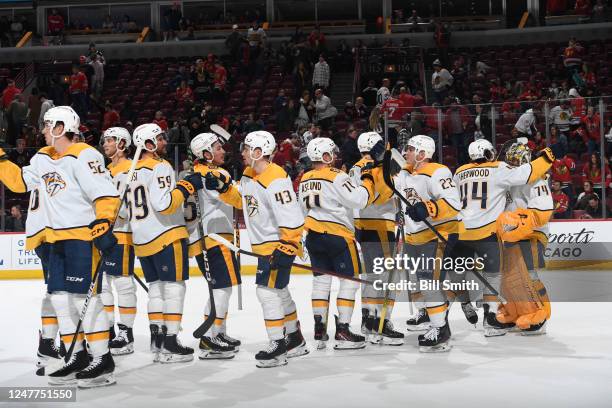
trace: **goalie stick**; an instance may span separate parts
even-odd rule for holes
[[[328,275],[360,283],[369,285],[373,285],[373,283],[363,279],[357,278],[352,277],[306,265],[299,264],[293,262],[292,267],[302,268],[316,273]],[[209,238],[210,237],[228,248],[233,252],[258,258],[264,258],[268,260],[269,256],[259,254],[239,248],[226,239],[219,235],[214,233],[209,234]]]
[[[392,179],[390,170],[392,160],[402,168],[406,167],[406,162],[402,155],[395,149],[391,149],[388,144],[383,159],[383,178],[385,183],[394,193],[407,207],[411,206],[407,199],[396,189]],[[506,299],[477,271],[473,269],[473,273],[481,283],[485,285],[490,290],[492,294],[498,297],[503,304],[507,303]],[[438,239],[448,245],[447,239],[443,237],[437,229],[426,219],[423,221],[428,228],[438,237]]]

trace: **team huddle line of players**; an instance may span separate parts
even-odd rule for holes
[[[192,361],[194,350],[179,341],[190,256],[196,258],[200,270],[210,272],[216,319],[199,343],[199,359],[230,359],[237,353],[242,343],[226,334],[227,311],[233,287],[242,283],[236,255],[209,235],[214,233],[230,240],[234,233],[234,209],[242,209],[253,253],[259,254],[255,284],[270,345],[256,354],[257,367],[272,367],[287,364],[287,359],[309,353],[288,284],[294,259],[307,251],[313,268],[345,276],[387,281],[396,277],[372,272],[373,259],[405,253],[412,257],[466,257],[486,254],[483,272],[492,287],[510,301],[501,305],[494,291],[484,290],[484,336],[499,336],[515,328],[525,334],[544,334],[551,307],[536,270],[542,267],[547,224],[553,209],[546,173],[555,157],[545,148],[534,161],[525,142],[516,139],[500,163],[490,142],[478,139],[469,146],[470,163],[459,168],[454,175],[446,166],[432,161],[436,145],[429,136],[412,136],[404,150],[405,165],[393,174],[383,174],[384,141],[377,132],[365,132],[357,139],[362,158],[347,174],[333,167],[338,151],[331,138],[315,138],[306,147],[313,169],[303,175],[297,195],[285,170],[270,161],[277,146],[273,135],[263,130],[247,134],[241,151],[246,167],[240,181],[234,181],[223,167],[225,139],[214,133],[198,134],[189,147],[197,159],[193,172],[177,182],[171,165],[165,159],[167,137],[156,124],[142,124],[131,133],[118,127],[105,130],[103,150],[110,163],[106,169],[104,157],[94,147],[74,141],[81,120],[69,106],[58,106],[45,113],[43,134],[48,145],[35,154],[28,165],[19,169],[0,148],[0,179],[12,192],[31,192],[26,229],[28,249],[35,249],[42,262],[46,287],[42,303],[38,366],[46,368],[49,384],[97,387],[115,383],[113,356],[134,353],[133,325],[136,313],[135,256],[139,258],[148,288],[148,312],[153,360],[164,364]],[[359,282],[340,278],[336,304],[334,348],[340,350],[365,348],[366,342],[401,345],[405,336],[392,328],[391,317],[395,295],[364,284],[361,289],[362,319],[361,336],[350,329]],[[476,324],[478,317],[466,291],[452,292],[429,290],[410,293],[420,312],[407,322],[410,330],[426,330],[418,338],[420,352],[449,351],[448,307],[458,299],[469,322]],[[313,273],[312,307],[316,348],[326,348],[332,275]],[[417,270],[416,279],[464,281],[465,275],[437,268]],[[79,317],[99,261],[101,271],[78,333]],[[62,357],[74,340],[75,348],[67,362]],[[115,332],[115,288],[119,317]],[[430,222],[444,239],[442,240],[424,223]],[[210,298],[204,309],[205,320],[211,309]],[[195,195],[202,213],[195,216]],[[142,154],[131,160],[135,145]],[[128,181],[129,170],[136,159],[133,175]],[[405,197],[401,202],[393,196],[398,192]],[[59,331],[60,347],[55,344]]]

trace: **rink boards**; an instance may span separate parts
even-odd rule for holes
[[[612,269],[612,220],[603,221],[593,220],[570,220],[550,222],[549,243],[545,253],[547,267],[551,269]],[[13,233],[2,233],[0,237],[0,279],[37,279],[42,278],[42,269],[39,259],[34,252],[25,250],[25,234]],[[241,256],[242,274],[255,274],[256,259],[249,256]],[[241,230],[241,237],[240,242],[243,249],[250,250],[248,235],[245,230]],[[190,259],[190,275],[201,275],[194,259]],[[310,273],[295,267],[292,273]],[[136,264],[136,273],[141,274],[140,266],[137,259]],[[308,262],[307,258],[303,261],[297,258],[298,262]]]

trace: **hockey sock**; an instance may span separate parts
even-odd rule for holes
[[[184,281],[179,281],[177,282],[164,282],[164,287],[163,296],[164,300],[163,311],[164,324],[167,328],[167,335],[173,335],[178,334],[182,316],[185,298],[186,286]]]
[[[109,342],[109,325],[106,312],[104,314],[103,303],[99,295],[93,295],[89,302],[82,325],[91,354],[95,357],[99,357],[109,352],[108,344]],[[73,294],[73,303],[77,310],[81,311],[85,303],[86,295],[80,294]]]
[[[232,287],[226,287],[228,288],[213,289],[213,295],[216,311],[216,317],[213,325],[210,330],[211,337],[215,337],[220,333],[224,332],[225,323],[227,316],[229,305],[229,301],[232,291]],[[210,311],[210,299],[205,306],[205,320],[208,316]]]
[[[432,327],[443,327],[446,323],[446,315],[448,307],[446,302],[443,303],[439,302],[426,302],[426,308]]]
[[[115,287],[117,291],[118,304],[121,323],[130,328],[134,327],[133,326],[137,310],[136,285],[132,276],[121,276],[114,279]]]
[[[355,282],[344,279],[340,279],[339,288],[337,299],[337,305],[340,323],[350,323],[352,316],[355,303],[355,297],[359,284]]]
[[[279,293],[281,299],[284,315],[284,326],[286,334],[295,333],[298,329],[298,321],[296,307],[295,303],[292,298],[288,288],[286,287],[281,289]]]
[[[313,314],[322,316],[323,323],[326,323],[328,318],[329,304],[329,300],[331,288],[332,277],[328,275],[319,275],[313,277],[313,284],[311,297]]]
[[[270,288],[259,284],[256,289],[256,293],[262,307],[265,324],[269,339],[272,340],[279,340],[284,338],[284,322],[285,316],[281,297],[278,289]]]
[[[489,306],[489,312],[493,313],[497,313],[498,300],[497,296],[492,294],[492,293],[489,289],[485,287],[484,289],[483,298],[484,302]],[[493,288],[499,292],[500,288],[501,280],[501,274],[498,272],[487,272],[484,276]]]
[[[69,348],[73,337],[75,334],[78,318],[78,314],[72,303],[72,295],[67,292],[54,292],[50,295],[50,299],[57,316],[58,323],[61,339],[67,349]],[[74,352],[76,353],[82,349],[82,341],[85,337],[81,331],[77,336],[77,340],[75,344]]]
[[[103,307],[104,311],[107,315],[107,319],[109,323],[109,327],[114,326],[115,321],[114,316],[114,298],[112,290],[112,283],[114,276],[110,275],[106,273],[103,273],[102,284],[102,289],[100,293],[101,298],[104,306]]]
[[[164,283],[158,280],[150,283],[148,289],[148,294],[149,298],[147,307],[148,311],[149,323],[156,325],[161,328],[163,324],[163,308],[164,304],[162,294]]]
[[[55,311],[51,302],[51,296],[49,293],[45,293],[41,303],[41,312],[42,328],[41,332],[43,338],[47,339],[51,339],[55,340],[58,330],[58,320]]]

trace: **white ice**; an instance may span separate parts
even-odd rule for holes
[[[135,325],[136,351],[133,355],[116,357],[116,386],[77,391],[77,404],[42,403],[37,406],[96,407],[267,407],[454,407],[470,406],[492,408],[512,406],[541,407],[610,407],[612,379],[612,303],[554,303],[547,336],[528,337],[512,334],[496,338],[484,338],[480,322],[478,328],[468,325],[458,305],[453,306],[450,315],[453,348],[449,353],[423,354],[418,352],[416,334],[407,334],[405,346],[397,347],[370,345],[359,351],[312,350],[313,327],[310,302],[311,276],[293,275],[290,288],[297,305],[303,331],[311,350],[310,355],[290,360],[286,367],[261,369],[255,367],[254,354],[267,344],[261,309],[256,297],[253,276],[244,277],[244,311],[238,311],[236,295],[232,296],[227,333],[242,340],[243,346],[235,359],[224,361],[201,361],[196,358],[192,363],[169,365],[154,364],[148,351],[149,337],[146,313],[146,294],[138,288],[138,314]],[[0,344],[0,386],[46,386],[46,378],[35,376],[37,334],[40,323],[40,300],[44,290],[42,281],[1,281],[0,311],[3,328]],[[197,349],[197,342],[190,334],[201,322],[207,291],[203,278],[189,280],[181,341]],[[598,284],[607,273],[577,273],[572,277],[575,284],[592,284],[608,294],[612,291],[608,283],[604,288]],[[405,332],[405,321],[410,313],[407,303],[398,303],[393,313],[395,328]],[[358,303],[352,327],[355,332],[359,330],[360,307]],[[37,405],[28,403],[16,405],[21,407]],[[329,331],[334,336],[331,321]]]

